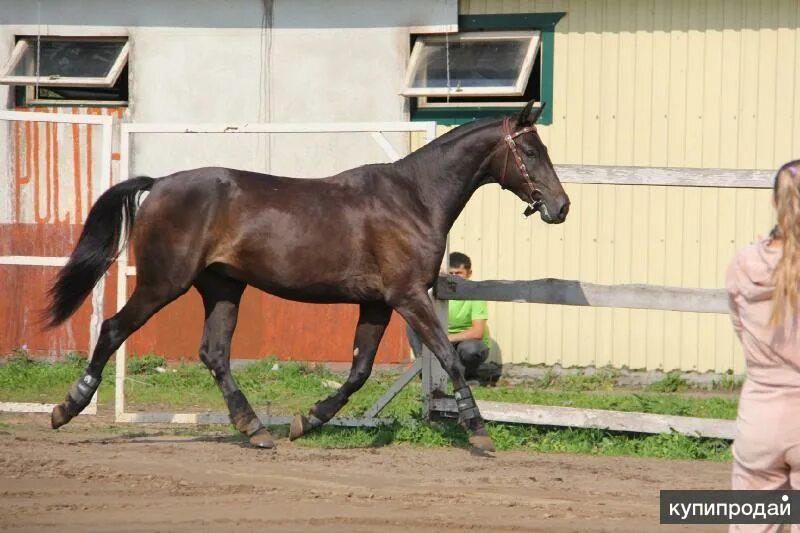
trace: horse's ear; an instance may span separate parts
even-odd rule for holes
[[[541,102],[541,106],[534,108],[534,100],[531,100],[523,109],[520,113],[517,120],[517,127],[522,128],[531,125],[535,125],[543,110],[546,104],[545,102]]]
[[[516,128],[522,128],[529,124],[528,120],[534,103],[533,99],[526,104],[526,105],[521,111],[518,116],[516,123]]]

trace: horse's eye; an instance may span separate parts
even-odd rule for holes
[[[535,151],[530,149],[526,149],[524,152],[528,157],[535,158],[536,156],[536,155]]]

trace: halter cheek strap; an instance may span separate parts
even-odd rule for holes
[[[520,173],[531,192],[531,197],[536,193],[541,193],[535,186],[520,154],[515,139],[516,138],[525,134],[536,131],[535,126],[526,127],[514,133],[511,126],[511,121],[509,117],[505,117],[503,121],[502,130],[503,140],[506,150],[503,160],[503,170],[499,182],[501,188],[505,189],[505,179],[507,171],[509,155],[513,156],[517,167]],[[525,216],[528,216],[537,210],[542,201],[537,200],[532,202],[525,211]]]

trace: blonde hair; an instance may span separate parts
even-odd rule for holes
[[[777,211],[777,225],[773,233],[773,238],[777,237],[782,240],[783,254],[777,265],[773,275],[775,285],[774,302],[770,323],[774,326],[782,324],[787,315],[794,316],[798,313],[798,295],[800,287],[800,160],[795,160],[782,166],[776,175],[774,187],[774,198]]]

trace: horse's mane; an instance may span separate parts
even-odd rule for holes
[[[498,121],[498,117],[492,118],[483,118],[451,129],[424,146],[410,153],[409,156],[420,155],[426,154],[432,150],[438,150],[445,146],[459,141],[464,137],[472,134],[476,131]]]
[[[445,142],[452,142],[457,141],[463,136],[472,134],[473,132],[499,120],[498,116],[491,118],[482,118],[449,130],[445,133],[436,139],[436,141]]]

